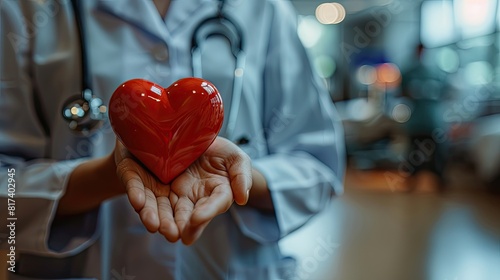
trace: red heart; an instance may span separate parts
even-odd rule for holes
[[[207,81],[199,78],[185,78],[177,81],[168,87],[164,88],[147,80],[135,79],[127,81],[117,88],[110,99],[109,108],[110,106],[109,117],[111,125],[118,138],[130,152],[164,183],[169,183],[197,159],[211,144],[215,139],[222,125],[223,119],[223,106],[221,97],[214,85]]]

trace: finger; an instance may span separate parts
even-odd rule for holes
[[[235,202],[239,205],[244,205],[248,202],[250,190],[251,188],[251,176],[249,179],[246,175],[239,174],[231,178],[231,185],[233,192]]]
[[[233,200],[230,192],[214,190],[210,197],[199,200],[196,204],[191,218],[181,232],[181,239],[184,244],[189,245],[195,242],[201,235],[203,231],[213,218],[214,218],[218,215],[227,211],[231,205]]]
[[[154,232],[158,231],[159,226],[158,209],[158,204],[155,196],[153,192],[149,189],[145,188],[144,192],[145,196],[145,202],[144,206],[139,213],[141,220],[149,232]]]
[[[123,144],[121,142],[119,139],[116,139],[115,148],[115,162],[118,163],[124,159],[126,158],[133,157]]]
[[[229,164],[228,168],[231,187],[234,197],[235,202],[240,205],[245,205],[248,201],[249,197],[249,193],[252,186],[252,171],[251,160],[246,154],[242,154],[244,155],[239,156],[233,161]]]
[[[201,224],[197,226],[187,226],[184,230],[181,235],[182,241],[185,245],[190,245],[192,244],[200,237],[204,230],[206,228],[210,221]]]
[[[138,166],[136,162],[128,158],[126,158],[120,162],[117,166],[117,175],[120,179],[123,185],[125,186],[128,197],[131,204],[136,211],[140,211],[144,206],[146,201],[144,191],[145,188],[142,179],[136,171]]]
[[[198,201],[195,207],[192,215],[189,222],[189,226],[194,227],[198,226],[211,220],[216,216],[225,212],[229,209],[232,204],[233,200],[232,194],[230,190],[223,190],[217,187],[208,198]]]
[[[172,206],[170,201],[168,197],[157,197],[158,205],[158,212],[160,223],[159,232],[166,237],[167,241],[174,242],[179,239],[179,230],[176,224],[174,219]]]
[[[176,205],[174,207],[174,219],[179,231],[179,232],[183,232],[184,228],[185,228],[189,221],[193,212],[194,206],[194,204],[188,197],[184,196],[183,197],[179,197],[177,201],[173,202],[171,198],[171,201],[172,205]]]

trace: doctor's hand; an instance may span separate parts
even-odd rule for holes
[[[195,161],[188,169],[176,178],[168,185],[163,184],[152,175],[138,163],[121,143],[117,141],[114,154],[117,167],[117,176],[125,187],[130,203],[138,213],[142,222],[150,232],[161,232],[169,241],[174,242],[181,238],[185,244],[192,244],[201,234],[203,230],[214,217],[228,210],[234,201],[238,204],[242,205],[247,203],[252,182],[252,171],[250,159],[238,146],[226,139],[218,137],[201,157]]]
[[[183,243],[189,245],[197,240],[205,228],[214,217],[227,211],[234,201],[241,206],[247,203],[252,182],[252,170],[250,158],[237,145],[226,139],[217,137],[210,147],[184,172],[172,181],[170,193],[170,202],[174,212],[174,219],[179,229],[179,233]]]
[[[169,198],[170,192],[170,185],[166,185],[162,183],[146,169],[136,161],[120,141],[117,140],[114,153],[116,168],[116,172],[119,179],[125,187],[128,198],[132,206],[139,215],[142,222],[149,232],[155,232],[160,231],[169,241],[174,242],[179,239],[179,231],[173,217],[173,210],[171,206]]]

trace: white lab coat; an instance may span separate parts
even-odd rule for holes
[[[0,157],[2,166],[0,176],[0,221],[6,221],[7,167],[15,167],[16,237],[17,271],[23,271],[23,275],[9,275],[14,279],[289,279],[293,270],[294,260],[281,256],[278,240],[303,225],[315,214],[323,209],[333,194],[341,193],[344,173],[344,148],[342,127],[326,92],[311,69],[306,54],[297,37],[294,10],[288,2],[275,0],[227,1],[226,9],[242,27],[247,56],[242,97],[236,112],[238,116],[233,134],[228,136],[232,141],[249,140],[240,147],[252,156],[254,167],[261,171],[267,180],[276,210],[273,216],[251,208],[233,205],[228,212],[215,218],[198,241],[191,246],[168,242],[161,235],[148,233],[124,196],[105,202],[98,210],[64,221],[54,218],[58,200],[64,193],[67,180],[74,167],[87,158],[102,156],[112,151],[115,137],[108,123],[91,137],[77,137],[71,133],[61,115],[62,104],[70,95],[79,94],[81,75],[78,35],[69,1],[24,1],[4,0],[1,4],[1,42]],[[119,84],[131,78],[145,78],[166,87],[179,78],[192,75],[190,45],[193,30],[203,19],[215,15],[217,4],[215,0],[173,0],[164,22],[151,1],[125,0],[85,0],[83,12],[86,23],[86,39],[94,93],[107,103],[112,93]],[[210,77],[222,93],[224,101],[230,98],[225,88],[232,80],[233,69],[227,67],[227,54],[220,40],[213,40],[205,50],[204,63],[213,67]],[[0,233],[8,235],[7,229],[2,225]],[[3,240],[1,249],[8,249],[8,244]]]

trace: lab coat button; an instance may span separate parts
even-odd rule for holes
[[[158,45],[152,49],[152,53],[154,57],[157,61],[165,61],[168,59],[169,55],[167,48],[165,45]]]
[[[249,143],[249,139],[246,137],[242,137],[235,142],[238,145],[244,145]]]

